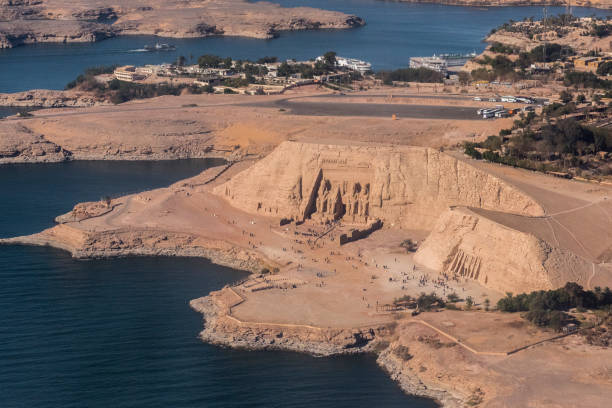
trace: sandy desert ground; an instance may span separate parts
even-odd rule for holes
[[[96,106],[84,108],[45,109],[34,113],[34,117],[26,119],[10,118],[0,121],[0,163],[59,161],[70,159],[168,159],[230,154],[236,149],[240,155],[267,153],[283,140],[348,140],[407,144],[421,146],[451,146],[466,139],[481,139],[511,125],[511,118],[485,122],[475,116],[476,108],[491,105],[487,102],[473,102],[469,96],[459,95],[451,96],[427,90],[416,96],[411,88],[377,88],[350,96],[334,94],[314,86],[309,86],[281,95],[269,96],[219,95],[195,95],[171,96],[130,102],[116,106]]]

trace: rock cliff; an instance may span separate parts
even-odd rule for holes
[[[0,163],[12,163],[16,162],[20,163],[29,162],[59,162],[71,159],[72,153],[66,150],[60,146],[44,138],[44,136],[36,133],[20,124],[9,123],[0,127],[0,139],[2,142],[0,145]]]
[[[87,92],[71,91],[66,91],[46,90],[40,89],[14,93],[0,93],[0,106],[21,107],[55,108],[62,107],[86,107],[98,105],[106,105],[111,103],[98,99],[92,94]]]
[[[294,219],[300,221],[309,218],[324,221],[341,220],[353,223],[365,223],[373,219],[382,219],[386,225],[412,229],[431,229],[439,215],[450,206],[459,205],[490,209],[533,216],[544,214],[541,206],[529,196],[499,179],[434,149],[414,147],[384,147],[314,144],[310,143],[284,142],[271,154],[225,184],[217,187],[214,192],[225,197],[235,206],[248,212]]]
[[[590,262],[568,251],[557,248],[531,234],[507,227],[475,213],[466,208],[454,208],[447,211],[440,217],[432,231],[415,255],[415,260],[429,268],[437,270],[450,276],[477,281],[483,285],[502,292],[510,291],[516,293],[555,288],[562,286],[570,280],[588,288],[588,279],[596,267]]]

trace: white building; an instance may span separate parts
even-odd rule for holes
[[[448,64],[446,60],[436,56],[430,57],[414,57],[410,58],[410,68],[425,68],[437,71],[442,73],[446,75],[448,68]]]
[[[129,82],[136,80],[144,79],[144,75],[136,72],[136,67],[129,65],[127,66],[119,67],[114,70],[114,75],[117,80]]]

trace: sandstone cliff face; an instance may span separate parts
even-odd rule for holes
[[[89,42],[97,41],[115,36],[115,30],[110,26],[103,24],[85,21],[43,20],[12,19],[8,21],[0,22],[0,48],[11,48],[22,45],[40,43],[56,43]]]
[[[589,262],[567,251],[556,248],[530,234],[506,227],[464,208],[455,208],[447,211],[437,221],[435,227],[416,253],[415,260],[427,267],[461,279],[475,280],[487,287],[503,292],[510,291],[516,293],[556,288],[570,281],[586,286],[594,266]]]
[[[451,205],[463,205],[529,215],[542,215],[543,211],[539,204],[522,192],[499,179],[433,149],[412,147],[375,147],[284,142],[271,154],[225,184],[216,188],[215,192],[225,197],[235,206],[249,212],[300,220],[311,218],[323,221],[341,219],[346,222],[362,223],[378,218],[387,224],[405,228],[430,229],[439,215]]]
[[[41,42],[75,42],[96,41],[118,35],[143,34],[171,37],[202,37],[212,35],[226,35],[262,38],[273,38],[279,31],[326,28],[348,28],[363,25],[363,20],[358,17],[336,12],[303,7],[297,8],[286,8],[267,2],[249,2],[245,0],[119,0],[111,3],[94,0],[1,0],[0,5],[0,48],[8,48],[20,45]]]

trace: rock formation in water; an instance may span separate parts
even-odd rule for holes
[[[119,35],[153,35],[165,37],[190,38],[220,35],[271,38],[277,35],[280,31],[327,28],[348,28],[364,25],[362,18],[337,12],[304,7],[286,8],[267,2],[249,2],[245,0],[217,0],[213,1],[199,0],[120,0],[111,4],[105,4],[95,0],[0,0],[0,48],[8,48],[20,45],[44,42],[92,42]]]

